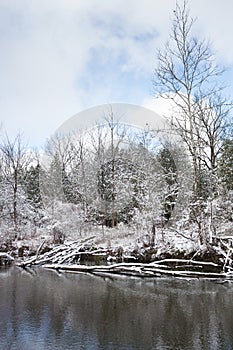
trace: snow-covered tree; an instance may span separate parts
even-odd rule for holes
[[[207,171],[209,171],[208,177],[212,185],[211,192],[214,188],[214,183],[216,166],[216,162],[221,146],[221,138],[226,130],[227,124],[227,117],[232,105],[223,95],[223,89],[221,83],[218,83],[218,79],[224,71],[218,67],[214,56],[210,49],[210,45],[204,40],[198,40],[193,34],[194,19],[190,16],[186,0],[182,5],[176,4],[171,30],[170,39],[166,44],[164,50],[158,51],[158,65],[155,71],[154,85],[157,93],[161,96],[172,100],[175,106],[171,124],[173,128],[181,137],[186,146],[192,161],[193,177],[193,202],[194,216],[198,226],[199,237],[201,244],[209,239],[205,235],[203,223],[203,210],[202,205],[203,185],[206,185],[203,181]]]
[[[219,160],[219,174],[220,178],[223,183],[224,187],[228,190],[233,191],[233,139],[225,139],[223,143]]]
[[[8,216],[9,227],[13,227],[14,239],[19,237],[21,223],[27,220],[27,216],[30,215],[29,211],[29,204],[27,196],[25,192],[25,182],[24,173],[32,159],[32,154],[27,149],[23,141],[22,135],[18,134],[15,139],[12,140],[6,135],[0,146],[1,164],[1,186],[4,194],[2,204],[3,209],[2,214],[6,219]]]

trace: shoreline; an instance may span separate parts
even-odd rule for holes
[[[152,244],[144,239],[140,242],[138,238],[134,238],[128,239],[127,244],[124,245],[115,238],[111,244],[106,236],[101,242],[99,237],[93,234],[86,238],[81,237],[76,241],[68,239],[60,243],[55,243],[50,236],[16,241],[0,242],[0,265],[4,266],[14,264],[20,268],[29,269],[40,266],[58,271],[91,273],[98,274],[120,274],[129,276],[150,277],[170,276],[192,278],[192,277],[203,278],[218,278],[233,279],[232,275],[233,269],[233,262],[232,236],[221,236],[214,244],[202,245],[190,245],[188,240],[182,245],[176,246],[165,240],[159,240]]]

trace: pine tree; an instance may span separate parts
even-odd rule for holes
[[[233,139],[225,139],[223,143],[222,149],[219,161],[219,169],[220,179],[221,179],[224,186],[228,191],[233,191]]]

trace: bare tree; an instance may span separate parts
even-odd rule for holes
[[[93,211],[102,219],[102,223],[110,227],[116,226],[120,209],[123,205],[121,198],[122,188],[120,191],[120,175],[123,171],[124,166],[120,164],[122,146],[127,140],[127,133],[126,126],[120,122],[119,118],[114,113],[112,106],[109,106],[103,116],[102,121],[89,131],[86,136],[86,144],[89,140],[89,162],[91,165],[89,171],[92,177],[89,180],[88,187],[92,189],[91,194],[93,206]]]
[[[2,171],[2,175],[6,184],[10,186],[13,194],[12,198],[12,214],[14,230],[14,238],[17,239],[19,232],[18,228],[19,214],[19,201],[20,191],[22,183],[23,177],[23,172],[27,167],[31,161],[31,157],[30,153],[26,148],[23,142],[22,135],[19,133],[14,140],[10,140],[8,136],[6,135],[0,146],[1,156]]]
[[[200,160],[203,164],[211,173],[213,175],[215,174],[217,167],[217,161],[219,157],[223,145],[223,141],[231,134],[231,128],[232,122],[230,117],[229,119],[229,113],[233,106],[232,103],[222,96],[222,95],[218,93],[213,95],[206,101],[201,99],[196,102],[197,106],[197,118],[199,121],[197,130],[197,134],[199,149],[199,156]]]
[[[202,220],[201,195],[199,189],[199,175],[203,166],[213,170],[216,166],[216,159],[218,155],[220,147],[220,137],[226,127],[225,118],[231,108],[231,104],[226,99],[222,97],[223,86],[216,83],[218,77],[222,76],[223,70],[218,67],[215,62],[214,56],[211,51],[209,43],[204,40],[198,40],[192,33],[193,26],[195,21],[190,15],[187,6],[187,0],[180,6],[177,2],[172,25],[170,39],[166,44],[164,50],[158,51],[158,65],[155,71],[154,84],[156,91],[163,97],[174,101],[175,108],[171,124],[179,134],[186,145],[192,160],[193,174],[193,186],[195,217],[197,221],[200,241],[202,244],[206,239],[203,231]]]
[[[115,182],[115,165],[117,156],[119,152],[120,146],[120,145],[124,140],[126,135],[126,131],[125,127],[123,127],[119,120],[116,120],[111,106],[110,105],[110,110],[108,115],[104,118],[110,131],[110,147],[111,169],[111,183],[112,187],[111,194],[111,219],[112,221],[111,226],[114,227],[116,223],[115,212],[115,199],[116,195]]]
[[[56,134],[50,138],[47,143],[46,147],[46,151],[51,157],[55,157],[55,155],[59,158],[62,168],[61,170],[65,172],[75,157],[75,146],[73,142],[72,143],[73,139],[72,135],[60,136],[62,135]]]

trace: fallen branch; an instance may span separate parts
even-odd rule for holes
[[[155,277],[168,276],[179,277],[200,278],[217,279],[221,278],[228,279],[226,278],[233,279],[233,272],[228,273],[222,272],[217,273],[209,272],[190,271],[186,270],[180,271],[171,270],[160,268],[154,265],[148,264],[116,264],[112,266],[97,266],[75,265],[53,264],[47,264],[43,266],[48,269],[52,269],[57,271],[78,272],[82,272],[98,274],[98,273],[113,274],[117,274],[141,277]]]
[[[231,247],[227,244],[222,241],[222,239],[220,239],[221,244],[226,248],[227,248],[227,253],[224,252],[225,260],[223,268],[224,272],[225,271],[227,264],[228,260],[229,261],[229,265],[232,264],[232,260],[230,256],[231,253],[231,256],[233,252],[233,248]]]
[[[54,264],[71,263],[76,262],[82,256],[101,256],[106,257],[108,254],[108,250],[99,248],[93,249],[93,247],[86,247],[82,244],[77,245],[77,242],[73,242],[73,243],[56,246],[50,251],[43,254],[39,255],[42,247],[42,243],[39,247],[35,256],[25,261],[18,263],[18,266],[23,267],[34,265]]]
[[[179,231],[175,230],[177,229],[170,228],[170,230],[176,233],[186,239],[191,241],[195,242],[196,240],[192,238],[185,235]]]
[[[38,248],[36,254],[35,258],[36,256],[36,260],[37,259],[40,252],[42,248],[46,241],[47,240],[43,240],[39,247]]]
[[[154,264],[167,263],[165,262],[172,263],[184,263],[191,264],[206,265],[217,267],[221,266],[213,262],[198,261],[190,259],[189,260],[185,259],[162,259],[164,260],[155,261],[157,262],[153,262],[150,264]]]

